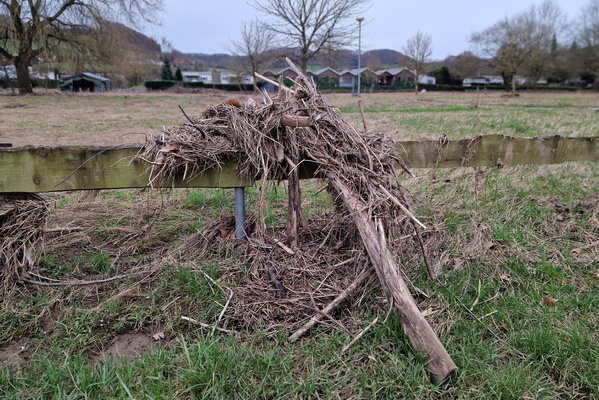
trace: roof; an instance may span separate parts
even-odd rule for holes
[[[102,76],[91,73],[79,73],[81,74],[61,76],[59,85],[62,90],[74,84],[74,82],[85,81],[91,82],[100,90],[110,90],[111,85],[109,79]]]
[[[61,85],[69,83],[75,80],[88,78],[89,80],[93,80],[105,83],[105,84],[109,84],[110,80],[109,79],[99,75],[87,72],[86,72],[74,75],[68,75],[61,77],[60,82]]]
[[[380,75],[384,73],[388,73],[391,75],[397,75],[404,71],[407,71],[411,73],[412,74],[414,74],[414,72],[413,72],[407,68],[403,67],[399,68],[394,68],[384,69],[376,71],[376,75]]]
[[[324,67],[326,68],[321,68],[315,71],[312,71],[312,73],[316,76],[318,76],[328,71],[329,71],[337,75],[341,75],[337,71],[329,67]]]

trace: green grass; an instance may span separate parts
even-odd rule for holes
[[[230,294],[222,279],[225,270],[238,265],[240,276],[256,273],[243,253],[226,248],[197,257],[182,250],[189,236],[216,218],[234,214],[232,190],[208,189],[102,191],[94,200],[79,201],[78,194],[51,194],[57,226],[83,226],[85,231],[50,236],[36,272],[54,280],[98,279],[135,270],[157,268],[155,274],[86,287],[41,287],[17,284],[4,296],[0,310],[0,399],[304,399],[599,399],[599,248],[591,246],[598,239],[599,164],[589,163],[478,169],[416,170],[417,178],[401,177],[411,202],[422,221],[429,227],[424,236],[433,265],[439,272],[439,282],[428,279],[421,259],[406,261],[404,271],[419,291],[412,290],[421,309],[433,312],[427,318],[460,370],[451,381],[438,386],[430,383],[423,357],[415,353],[403,332],[396,312],[389,312],[379,289],[353,298],[333,317],[349,326],[350,333],[323,323],[294,344],[286,340],[292,329],[279,326],[268,332],[250,332],[242,339],[183,321],[183,316],[211,325],[217,322]],[[596,131],[597,116],[579,108],[578,99],[556,98],[549,103],[558,111],[530,110],[536,101],[520,105],[481,103],[479,108],[419,100],[401,113],[398,105],[372,106],[367,115],[392,120],[410,134],[450,132],[455,138],[483,132],[529,135],[571,131],[580,136]],[[321,181],[302,182],[303,207],[307,217],[318,216],[335,209]],[[270,230],[284,226],[287,198],[285,184],[268,188],[266,218]],[[135,356],[98,358],[98,353],[127,336],[150,340]],[[380,321],[342,355],[342,348],[377,316]],[[257,188],[247,188],[247,212],[253,212],[261,196]],[[6,359],[8,348],[23,349],[17,358]],[[346,117],[358,112],[355,105],[342,110]],[[164,332],[164,340],[153,341],[153,334]],[[554,305],[547,304],[545,297],[558,300]]]

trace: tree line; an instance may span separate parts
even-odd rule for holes
[[[433,38],[422,31],[404,40],[402,64],[420,74],[446,66],[449,71],[448,81],[485,74],[501,75],[506,83],[513,84],[516,76],[525,76],[535,83],[542,77],[551,82],[562,83],[578,79],[599,83],[599,0],[588,0],[575,21],[567,21],[564,12],[551,0],[546,0],[538,6],[534,5],[523,12],[502,19],[486,29],[470,36],[471,50],[447,59],[441,64],[431,60]],[[123,41],[123,33],[116,27],[137,26],[157,20],[164,7],[163,0],[1,0],[0,5],[0,62],[15,65],[19,92],[25,94],[33,91],[29,69],[32,62],[41,57],[57,60],[69,59],[74,67],[95,60],[97,66],[117,65],[120,71],[126,71],[132,83],[141,80],[148,71],[138,66],[143,65],[142,55]],[[239,36],[229,47],[236,61],[231,67],[242,75],[263,71],[285,56],[290,58],[306,72],[310,60],[318,59],[322,66],[335,66],[350,49],[356,49],[358,17],[362,17],[372,0],[253,0],[252,4],[261,18],[243,23]]]
[[[526,10],[510,17],[505,17],[486,29],[472,34],[470,38],[472,49],[457,56],[449,57],[442,62],[432,62],[433,41],[431,35],[420,31],[407,38],[402,48],[405,57],[401,60],[402,64],[420,75],[432,70],[443,78],[442,83],[455,83],[469,76],[492,75],[501,75],[505,83],[515,89],[516,77],[521,75],[534,85],[543,77],[550,83],[567,83],[576,81],[595,82],[595,88],[599,91],[599,0],[589,0],[575,20],[568,21],[563,11],[551,0],[546,0],[539,5],[533,5]],[[243,23],[240,36],[232,45],[232,50],[247,73],[264,70],[276,60],[278,48],[294,49],[288,56],[299,64],[305,72],[310,59],[319,57],[323,65],[333,66],[339,57],[348,46],[355,47],[356,35],[356,16],[361,15],[371,2],[366,0],[255,0],[253,6],[266,18]],[[289,7],[292,2],[298,7]]]

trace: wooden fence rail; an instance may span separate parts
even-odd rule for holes
[[[44,192],[101,189],[139,188],[148,186],[148,164],[134,158],[142,148],[142,144],[111,147],[94,147],[88,146],[62,147],[31,146],[16,148],[0,148],[0,193],[17,192]],[[599,137],[566,138],[558,136],[527,138],[510,137],[501,135],[490,135],[457,140],[441,139],[429,141],[401,141],[396,144],[397,152],[409,168],[436,168],[494,166],[525,164],[554,164],[572,161],[590,161],[599,162]],[[192,180],[176,179],[169,187],[201,187],[224,188],[245,187],[253,185],[254,179],[235,176],[235,163],[229,161],[221,169],[208,171]],[[314,176],[308,167],[304,174],[306,179]]]

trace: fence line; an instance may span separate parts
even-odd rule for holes
[[[148,187],[148,164],[135,158],[142,147],[141,143],[114,147],[80,146],[49,147],[45,146],[29,146],[17,148],[0,148],[0,193],[15,192],[41,192],[104,189],[137,188]],[[496,135],[489,135],[457,140],[450,140],[443,137],[437,140],[419,141],[400,141],[396,143],[397,152],[409,168],[494,167],[522,164],[554,164],[572,161],[590,161],[599,162],[599,137],[583,137],[567,138],[556,136],[525,138]],[[252,186],[255,179],[235,176],[235,162],[227,162],[219,169],[209,170],[192,180],[175,179],[168,187],[195,187],[228,188]],[[304,179],[314,177],[313,170],[308,164],[303,172]]]

